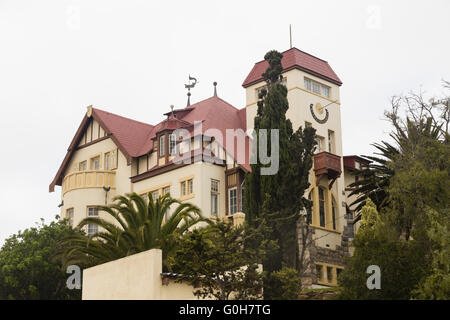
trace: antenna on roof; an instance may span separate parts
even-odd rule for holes
[[[218,97],[217,96],[217,90],[216,85],[217,87],[217,82],[215,82],[217,81],[213,82],[214,88],[214,96]]]
[[[291,23],[289,26],[290,43],[290,47],[292,50],[292,32]]]
[[[188,90],[187,96],[188,96],[187,106],[190,106],[190,95],[191,97],[190,89],[195,87],[196,83],[197,83],[197,79],[193,77],[192,78],[189,74],[189,83],[187,84],[185,84],[185,88],[189,89]],[[191,80],[193,80],[195,81],[191,83]]]

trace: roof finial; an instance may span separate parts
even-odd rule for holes
[[[172,105],[174,104],[170,105],[171,111],[170,115],[173,119],[174,115],[174,110],[173,112],[174,108],[174,105]]]
[[[190,98],[191,94],[188,90],[187,97],[188,95],[187,106],[190,106]]]
[[[215,82],[217,81],[213,82],[214,88],[214,96],[218,97],[217,96],[217,87],[216,89],[217,85],[217,82]]]
[[[197,79],[193,77],[192,78],[189,74],[189,83],[187,84],[185,84],[185,88],[189,89],[188,90],[187,96],[188,96],[187,106],[190,106],[190,95],[191,97],[190,89],[194,87],[195,87],[196,83],[197,83]],[[194,80],[193,84],[192,82],[191,84],[191,80]]]

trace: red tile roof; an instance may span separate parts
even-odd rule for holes
[[[282,61],[283,71],[286,71],[295,68],[297,68],[318,77],[336,84],[340,86],[342,82],[326,61],[323,60],[311,55],[296,48],[292,48],[282,53],[283,55]],[[264,73],[268,66],[268,62],[264,60],[255,64],[242,85],[245,88],[250,86],[262,80],[262,73]]]
[[[115,137],[119,145],[123,149],[122,151],[131,157],[135,157],[140,156],[142,147],[154,130],[154,126],[107,112],[99,109],[93,108],[93,116],[107,132]]]
[[[239,129],[246,130],[245,108],[240,110],[216,96],[207,99],[180,110],[174,110],[177,117],[175,119],[171,113],[165,113],[169,117],[162,121],[155,126],[127,118],[98,109],[92,107],[92,118],[96,120],[100,124],[107,134],[116,144],[127,159],[129,165],[132,159],[150,153],[153,148],[153,140],[158,132],[165,130],[173,130],[179,128],[186,128],[192,131],[194,122],[197,121],[202,121],[202,133],[211,128],[219,129],[222,133],[224,141],[226,141],[226,129]],[[64,172],[73,154],[76,150],[90,120],[89,116],[85,116],[76,133],[68,149],[66,156],[49,188],[53,192],[55,185],[61,185]],[[225,147],[229,153],[236,154],[236,150],[231,150],[225,143]],[[248,163],[249,155],[246,154],[246,162]],[[248,146],[248,138],[246,138],[246,143]],[[248,164],[244,168],[249,169]]]

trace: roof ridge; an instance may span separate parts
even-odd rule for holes
[[[154,125],[140,121],[126,117],[116,114],[111,112],[96,108],[92,108],[93,110],[98,111],[105,113],[109,115],[115,116],[126,120],[131,121],[148,126],[152,127],[152,128],[156,126]]]
[[[206,101],[208,100],[217,99],[229,106],[238,111],[241,110],[237,108],[230,103],[223,99],[217,96],[214,96],[214,95],[210,97],[202,100],[193,104],[189,106],[185,107],[185,109],[195,108],[196,105]]]
[[[282,52],[281,52],[282,54],[294,49],[298,51],[303,53],[312,57],[328,64],[328,62],[327,61],[320,58],[309,53],[299,49],[297,47],[293,47],[289,49]],[[263,59],[255,63],[255,65],[263,62],[267,60]]]

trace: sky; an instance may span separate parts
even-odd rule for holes
[[[240,109],[245,106],[245,91],[241,85],[254,63],[262,60],[265,53],[272,49],[283,51],[289,49],[289,23],[292,27],[293,46],[327,61],[343,82],[340,91],[344,154],[370,155],[375,150],[369,144],[386,138],[390,128],[383,116],[392,96],[422,91],[429,95],[442,94],[442,79],[450,80],[450,66],[448,33],[450,29],[450,0],[420,1],[404,0],[388,1],[366,0],[345,1],[264,1],[216,1],[70,0],[0,0],[0,140],[2,150],[0,160],[0,244],[13,233],[32,226],[43,217],[48,223],[59,213],[60,189],[50,194],[48,188],[89,105],[151,124],[161,121],[171,104],[180,109],[186,105],[186,92],[184,86],[190,74],[199,80],[192,92],[191,103],[210,97],[213,93],[212,82],[217,81],[218,96]]]

